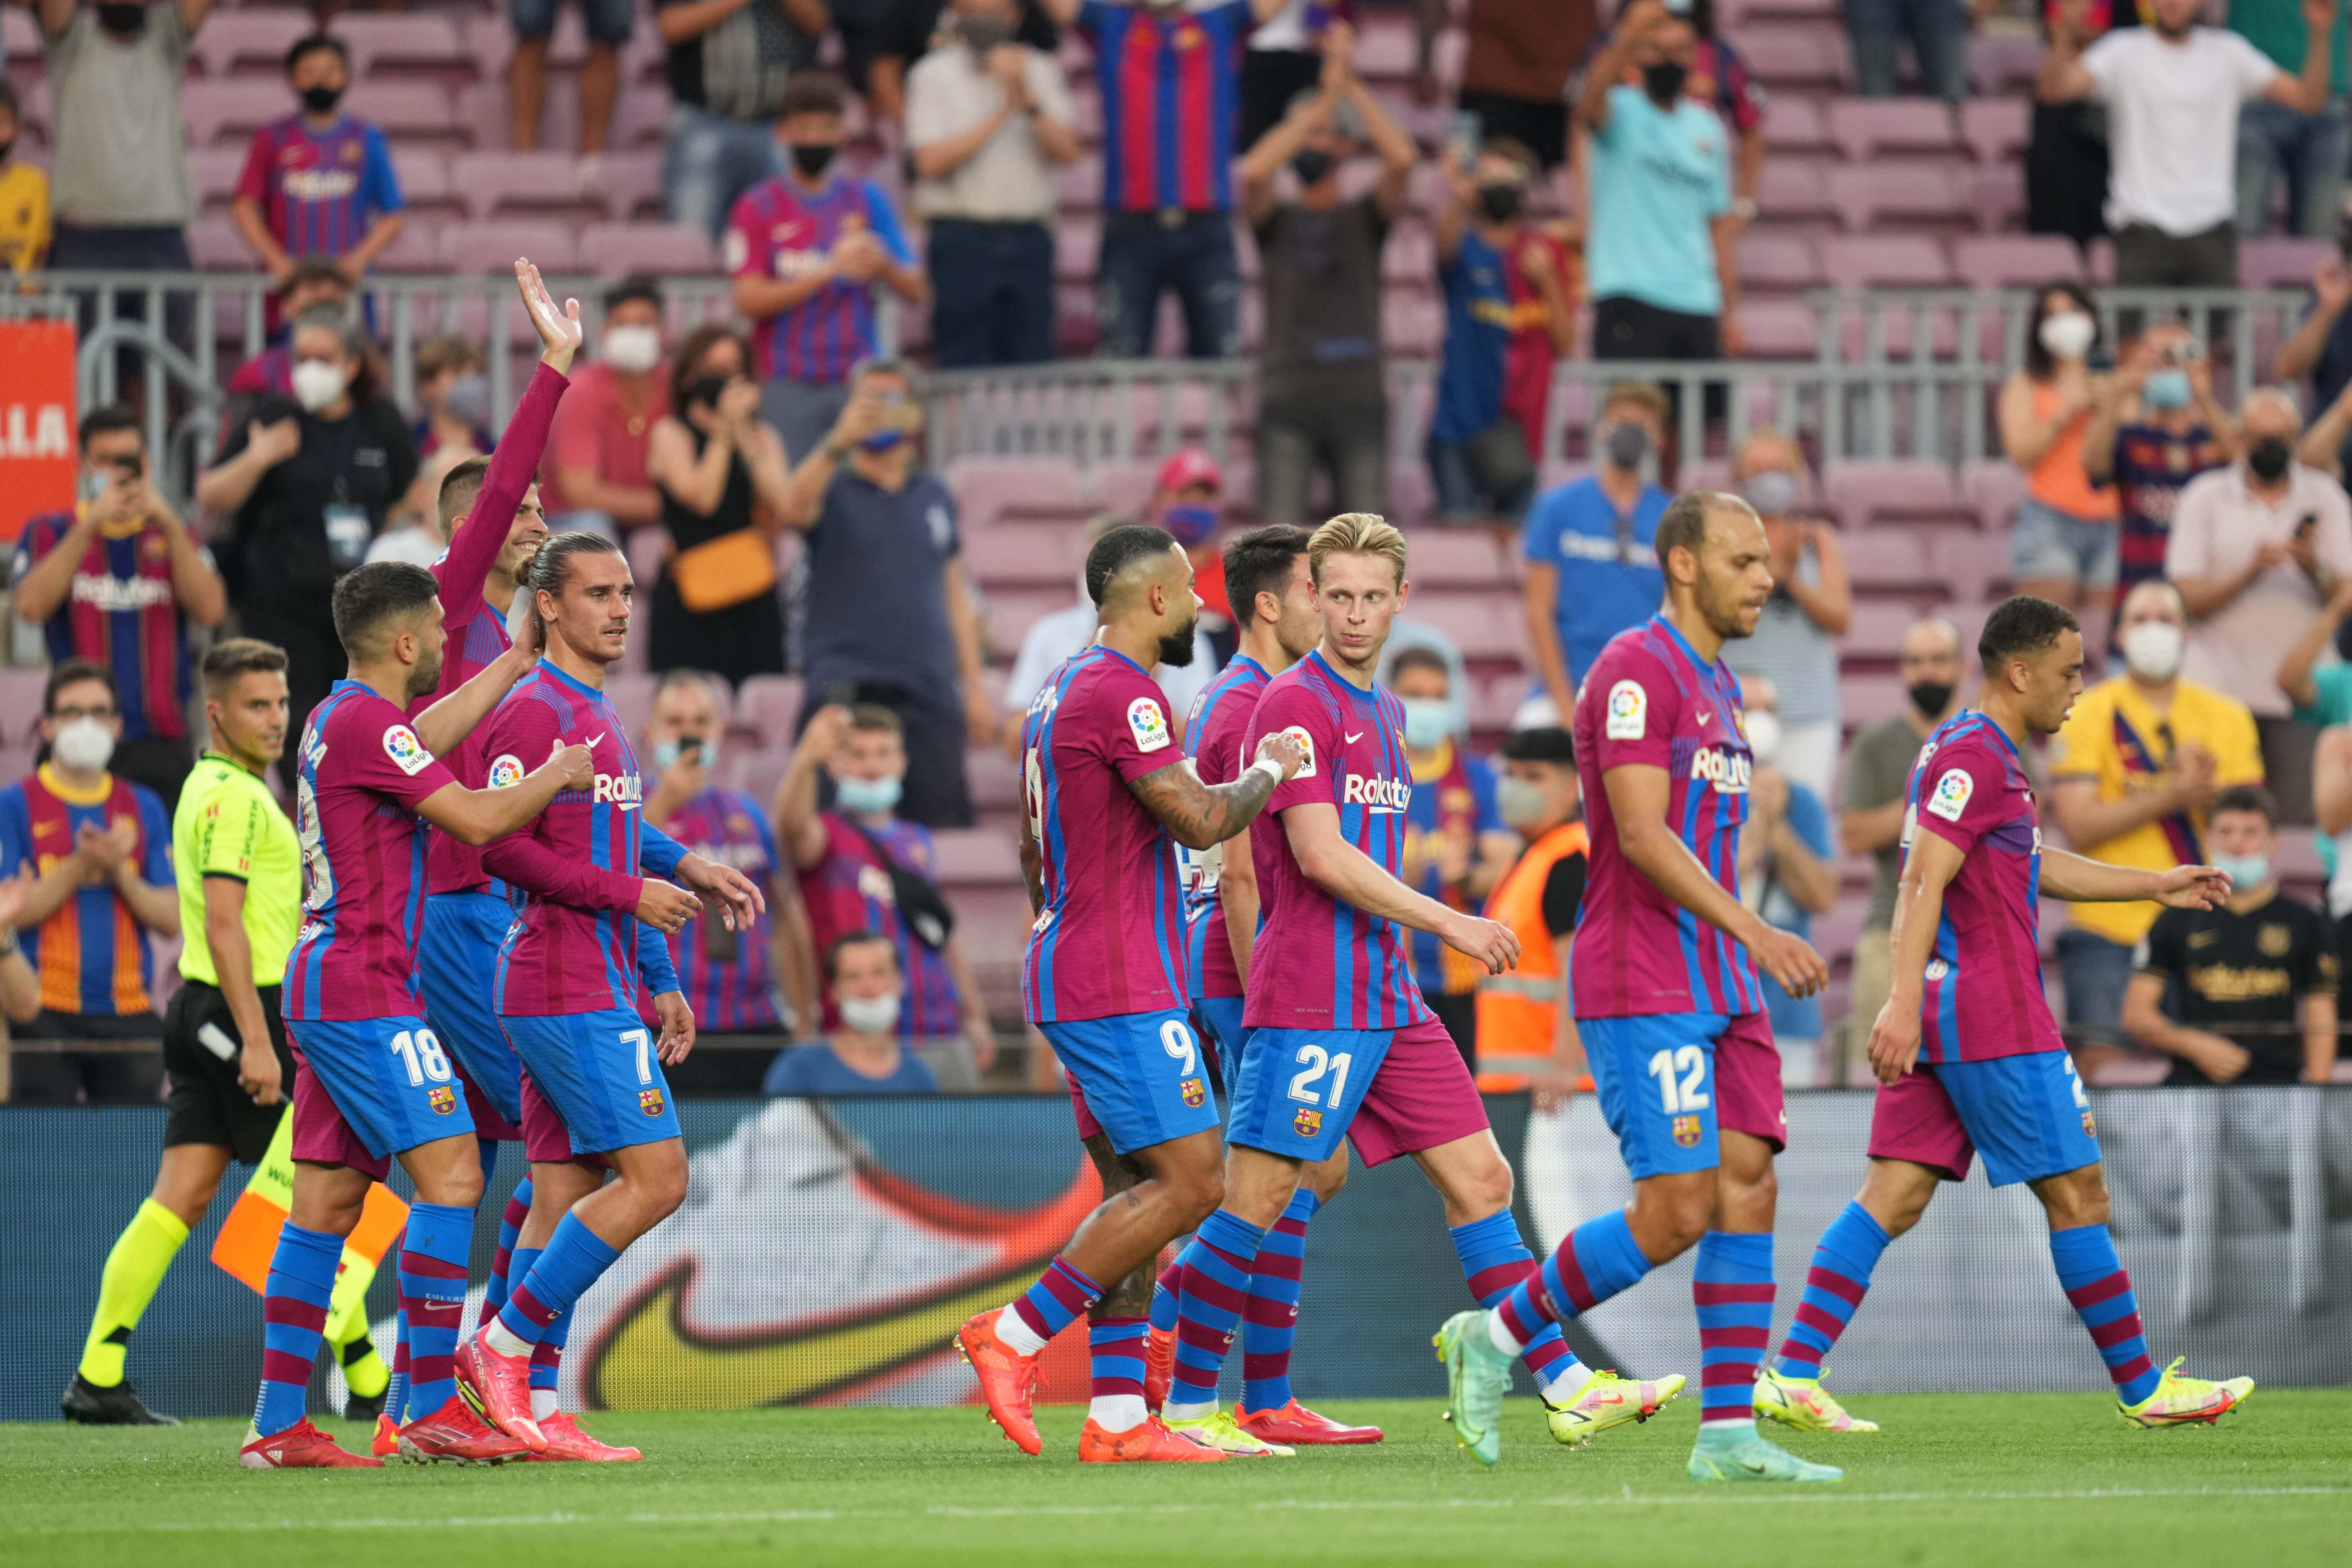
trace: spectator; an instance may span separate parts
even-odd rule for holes
[[[1113,358],[1139,358],[1151,353],[1160,295],[1172,289],[1182,310],[1188,357],[1225,358],[1238,354],[1240,278],[1231,227],[1231,179],[1243,37],[1254,24],[1272,19],[1286,0],[1229,0],[1192,10],[1185,0],[1147,0],[1143,5],[1114,5],[1106,0],[1041,0],[1055,23],[1079,27],[1095,49],[1101,89],[1105,179],[1097,304],[1101,353]]]
[[[2070,606],[2103,601],[2117,579],[2116,492],[2089,477],[2084,454],[2084,434],[2101,407],[2105,386],[2093,378],[2088,358],[2100,342],[2101,328],[2089,297],[2079,285],[2061,280],[2043,289],[2029,319],[2023,367],[2009,375],[1999,395],[1997,413],[2005,456],[2027,475],[2027,488],[2010,536],[2010,573],[2019,591]]]
[[[736,307],[752,321],[761,383],[761,417],[782,437],[790,459],[803,459],[824,437],[847,401],[850,369],[877,353],[874,284],[877,279],[911,304],[925,300],[929,284],[914,263],[888,197],[874,182],[846,178],[834,168],[841,139],[845,99],[840,85],[829,77],[807,73],[787,86],[775,133],[788,154],[789,169],[754,185],[737,201],[729,220],[726,261]]]
[[[1769,428],[1752,430],[1734,456],[1732,476],[1738,491],[1761,518],[1769,548],[1774,586],[1750,637],[1726,642],[1722,659],[1739,676],[1768,678],[1776,699],[1773,708],[1780,738],[1774,763],[1780,773],[1813,794],[1817,808],[1829,796],[1843,737],[1835,639],[1850,626],[1853,597],[1835,530],[1795,516],[1805,463],[1793,439]]]
[[[2170,323],[2150,328],[2124,358],[2108,396],[2100,401],[2083,436],[2084,469],[2094,485],[2112,482],[2119,514],[2117,583],[2119,592],[2163,575],[2165,555],[2180,493],[2193,478],[2233,461],[2237,454],[2229,419],[2212,397],[2210,363],[2186,328]]]
[[[1844,855],[1872,855],[1875,859],[1868,908],[1853,954],[1847,1027],[1821,1077],[1832,1088],[1846,1083],[1846,1068],[1885,1002],[1891,984],[1891,934],[1910,773],[1927,737],[1960,709],[1961,680],[1967,668],[1960,636],[1949,622],[1932,616],[1907,627],[1899,647],[1898,672],[1908,700],[1905,712],[1860,731],[1847,752],[1841,780],[1839,844]]]
[[[1669,13],[1659,0],[1633,0],[1587,79],[1577,119],[1591,136],[1587,253],[1594,312],[1593,354],[1596,359],[1712,360],[1742,354],[1733,244],[1740,220],[1732,208],[1725,126],[1710,110],[1684,97],[1697,44],[1690,21]],[[1625,83],[1627,70],[1639,69],[1642,86]]]
[[[1479,978],[1475,1015],[1482,1092],[1531,1091],[1535,1109],[1550,1112],[1577,1089],[1591,1087],[1567,992],[1570,951],[1589,868],[1589,841],[1583,823],[1571,732],[1557,725],[1514,729],[1501,747],[1504,775],[1496,787],[1498,814],[1526,844],[1488,898],[1484,916],[1509,926],[1521,943],[1515,971]]]
[[[1538,679],[1562,721],[1573,714],[1576,685],[1612,637],[1655,614],[1664,594],[1664,579],[1653,547],[1657,523],[1673,497],[1642,477],[1643,460],[1660,445],[1667,401],[1659,390],[1644,384],[1622,383],[1610,386],[1593,427],[1593,445],[1604,458],[1599,471],[1546,493],[1528,515],[1522,551],[1528,566],[1523,590],[1528,634]]]
[[[2106,864],[2153,870],[2203,862],[2207,813],[2219,790],[2263,781],[2263,760],[2252,716],[2242,700],[2181,678],[2187,619],[2179,593],[2168,584],[2151,581],[2134,589],[2119,607],[2118,624],[2126,669],[2086,689],[2050,746],[2050,813],[2076,854]],[[2118,1027],[2134,952],[2160,911],[2153,901],[2075,904],[2056,945],[2066,996],[2070,1044],[2086,1070],[2115,1058],[2126,1044]]]
[[[579,154],[583,162],[583,189],[593,171],[592,161],[604,152],[619,83],[619,49],[630,41],[635,8],[629,0],[580,0],[587,50],[579,70],[580,129]],[[547,83],[547,56],[559,9],[559,0],[509,0],[508,11],[517,40],[508,72],[511,146],[522,152],[537,148]]]
[[[2321,830],[2316,841],[2317,855],[2331,884],[2329,912],[2340,921],[2352,911],[2352,887],[2347,887],[2347,900],[2339,906],[2333,895],[2346,860],[2345,823],[2331,826],[2328,797],[2347,776],[2347,758],[2330,752],[2352,746],[2352,732],[2340,728],[2352,723],[2352,664],[2338,660],[2319,664],[2323,652],[2336,642],[2347,615],[2352,615],[2352,574],[2336,580],[2324,607],[2282,660],[2276,678],[2279,688],[2294,703],[2292,717],[2296,724],[2318,728],[2315,809]]]
[[[937,889],[938,854],[929,829],[899,813],[913,770],[901,723],[891,710],[864,703],[848,708],[830,703],[812,715],[775,797],[777,840],[795,868],[814,948],[826,953],[851,932],[877,932],[893,947],[905,1005],[897,1014],[895,1033],[904,1038],[967,1039],[976,1070],[985,1071],[994,1059],[995,1039],[947,905]],[[821,1025],[830,1031],[844,1019],[837,994],[824,999]],[[833,809],[819,810],[818,776],[821,770],[833,784]]]
[[[80,421],[81,500],[72,509],[28,519],[18,539],[13,573],[15,614],[25,624],[42,624],[48,657],[55,665],[79,658],[111,669],[121,694],[119,737],[110,758],[115,773],[152,791],[171,809],[194,763],[185,714],[193,692],[188,626],[217,626],[226,611],[226,593],[211,555],[152,483],[140,420],[128,407],[91,409]]]
[[[2167,551],[2165,574],[2177,586],[2191,619],[2184,674],[2245,704],[2267,730],[2286,720],[2289,705],[2275,679],[2284,655],[2310,628],[2336,584],[2352,574],[2352,509],[2342,488],[2324,473],[2294,462],[2292,447],[2301,424],[2293,397],[2276,387],[2261,387],[2242,401],[2235,432],[2239,461],[2199,477],[2181,492]],[[2286,789],[2289,772],[2273,766],[2273,787]]]
[[[1328,54],[1328,30],[1334,23],[1352,27],[1352,0],[1327,5],[1315,0],[1285,0],[1279,8],[1249,33],[1238,79],[1241,116],[1239,148],[1245,154],[1290,113],[1302,95],[1313,92],[1323,79]]]
[[[908,68],[934,47],[945,0],[828,0],[828,9],[842,39],[845,74],[852,89],[865,96],[869,114],[876,120],[896,123],[907,119],[906,81]],[[1012,38],[1051,57],[1059,49],[1061,31],[1033,0],[1017,0]]]
[[[370,541],[364,557],[365,564],[385,560],[402,562],[429,569],[447,549],[447,536],[440,531],[436,500],[441,481],[460,458],[450,449],[441,455],[449,459],[446,466],[438,461],[422,468],[406,495],[387,519],[387,527]]]
[[[231,211],[237,231],[274,281],[283,281],[298,258],[319,257],[333,261],[354,284],[405,225],[403,200],[384,136],[377,127],[339,112],[351,79],[348,50],[341,39],[316,32],[292,43],[286,57],[286,79],[300,108],[255,132]]]
[[[828,1016],[835,1019],[824,1040],[786,1049],[772,1061],[761,1084],[762,1091],[771,1095],[829,1097],[934,1093],[940,1088],[936,1073],[919,1057],[903,1048],[900,1037],[904,984],[893,943],[872,931],[846,932],[824,948]]]
[[[2107,203],[2110,163],[2105,107],[2088,100],[2046,102],[2037,95],[2032,104],[2024,159],[2025,226],[2030,233],[2063,235],[2086,252],[2091,240],[2107,233],[2104,215]],[[2138,26],[2138,13],[2131,6],[2116,17],[2111,0],[2095,0],[2079,22],[2078,40],[2084,48],[2117,24]],[[2045,35],[2055,34],[2062,0],[2039,0],[2038,8]]]
[[[702,1035],[784,1036],[777,982],[785,970],[773,914],[789,897],[763,805],[748,794],[717,784],[723,727],[714,679],[689,669],[666,674],[654,694],[641,756],[654,764],[646,775],[645,820],[708,860],[730,867],[759,885],[770,901],[750,931],[738,931],[715,919],[701,919],[667,936],[673,963]],[[668,1071],[674,1090],[711,1099],[757,1093],[762,1063],[753,1051],[705,1050]]]
[[[38,976],[39,1013],[16,1027],[11,1099],[16,1104],[152,1104],[162,1096],[162,1022],[152,1001],[153,965],[149,932],[175,937],[180,928],[168,816],[154,792],[107,771],[122,724],[115,681],[102,666],[71,658],[53,668],[47,683],[40,733],[51,754],[30,777],[0,789],[0,876],[13,882],[29,869],[35,876],[14,918],[25,957]],[[74,1052],[70,1041],[155,1040],[157,1050]],[[26,1050],[29,1041],[60,1042],[55,1051]]]
[[[901,721],[908,763],[904,815],[927,827],[968,827],[973,820],[964,761],[964,743],[985,745],[996,740],[997,718],[983,684],[979,626],[962,565],[953,498],[937,476],[916,470],[922,407],[911,400],[911,373],[898,361],[877,361],[861,367],[850,382],[854,395],[831,434],[793,470],[780,515],[808,536],[807,610],[802,635],[803,673],[809,691],[887,709]]]
[[[1404,739],[1412,787],[1408,797],[1400,880],[1452,909],[1475,913],[1521,847],[1497,811],[1496,777],[1492,766],[1457,743],[1451,730],[1450,675],[1443,657],[1424,647],[1402,652],[1390,667],[1387,683],[1404,707]],[[1412,969],[1423,999],[1446,1028],[1475,1076],[1477,1066],[1477,994],[1486,967],[1447,948],[1435,936],[1415,931],[1411,941]]]
[[[1241,166],[1244,210],[1256,239],[1266,321],[1259,350],[1257,452],[1261,519],[1301,526],[1309,521],[1311,479],[1318,468],[1328,476],[1330,511],[1386,511],[1387,426],[1381,331],[1381,252],[1391,226],[1403,210],[1417,148],[1352,70],[1353,31],[1336,20],[1324,30],[1323,83],[1301,95],[1286,118],[1252,145]],[[1367,136],[1381,157],[1381,175],[1373,189],[1351,200],[1342,199],[1339,171]],[[1276,175],[1287,163],[1300,182],[1297,199],[1276,200]]]
[[[1733,215],[1741,227],[1753,221],[1766,146],[1762,130],[1765,105],[1763,90],[1754,83],[1741,57],[1717,32],[1713,0],[1692,0],[1685,12],[1696,37],[1692,61],[1683,87],[1684,97],[1714,111],[1734,139],[1733,173]],[[1643,72],[1628,68],[1620,79],[1626,86],[1643,86]],[[1591,47],[1595,55],[1606,50],[1611,38],[1605,34]]]
[[[22,137],[22,123],[16,90],[5,76],[0,76],[0,267],[21,276],[38,268],[51,243],[50,195],[47,174],[39,165],[13,154]]]
[[[2213,801],[2209,835],[2209,861],[2232,877],[2233,894],[2215,910],[2161,910],[2138,952],[2125,1005],[2124,1025],[2142,1043],[2173,1058],[2167,1085],[2328,1083],[2336,1058],[2339,967],[2329,921],[2316,910],[2280,892],[2271,860],[2278,840],[2275,805],[2263,788],[2242,786],[2221,792]],[[2179,1022],[2162,1009],[2166,994],[2178,984]]]
[[[1442,630],[1401,613],[1394,617],[1376,670],[1376,681],[1390,686],[1396,663],[1410,650],[1422,649],[1435,655],[1445,667],[1448,692],[1444,703],[1449,716],[1447,732],[1459,741],[1466,741],[1471,731],[1467,696],[1470,685],[1466,663],[1456,642]]]
[[[1862,97],[1890,98],[1902,94],[1897,61],[1903,42],[1910,43],[1921,92],[1956,105],[1969,96],[1966,41],[1969,7],[1963,0],[1846,0],[1843,9],[1853,57],[1856,92]]]
[[[231,519],[220,552],[223,575],[246,635],[274,644],[289,654],[289,734],[299,737],[310,709],[322,700],[347,664],[330,611],[335,579],[363,563],[369,542],[415,477],[417,460],[405,422],[396,405],[377,389],[373,366],[357,331],[332,310],[313,310],[294,321],[291,338],[293,397],[263,400],[249,421],[230,429],[213,467],[198,478],[194,497],[204,510]]]
[[[193,268],[184,230],[196,210],[185,154],[179,98],[194,39],[215,0],[117,0],[85,6],[73,0],[37,0],[51,97],[52,184],[56,227],[48,265],[54,268],[111,271],[188,271]],[[124,295],[114,314],[140,303],[137,295]]]
[[[933,299],[930,341],[942,369],[1041,362],[1055,357],[1054,239],[1049,225],[1056,207],[1052,169],[1080,155],[1072,104],[1058,62],[1012,37],[1018,11],[1013,0],[954,0],[950,33],[907,74],[907,145],[917,180],[913,204],[929,225],[928,265]]]
[[[654,23],[667,45],[667,79],[672,102],[665,130],[663,175],[667,216],[672,223],[701,228],[718,241],[740,195],[778,172],[777,149],[770,128],[780,116],[791,79],[812,67],[828,18],[825,0],[655,0]]]
[[[1468,172],[1448,165],[1451,199],[1434,223],[1439,279],[1446,302],[1446,334],[1425,454],[1441,519],[1517,527],[1535,493],[1542,430],[1529,430],[1512,405],[1511,347],[1531,321],[1549,333],[1553,350],[1563,355],[1573,349],[1573,318],[1555,244],[1521,220],[1528,183],[1536,166],[1534,155],[1517,142],[1496,137],[1482,144]]]
[[[782,672],[784,626],[773,545],[784,516],[789,472],[779,436],[758,419],[759,387],[749,376],[750,344],[730,326],[708,322],[688,333],[671,356],[669,411],[656,418],[648,442],[646,474],[661,497],[660,515],[673,546],[652,592],[648,663],[656,672],[681,668],[708,670],[736,685],[753,674]]]
[[[2048,104],[2095,99],[2107,106],[2113,167],[2105,218],[2116,238],[2116,284],[2124,287],[2235,287],[2238,280],[2234,146],[2241,105],[2262,100],[2307,114],[2320,113],[2327,99],[2330,30],[2337,0],[2302,0],[2308,50],[2300,75],[2286,75],[2241,36],[2196,25],[2202,0],[2150,0],[2151,26],[2114,30],[2084,48],[2093,23],[2094,0],[2062,0],[2052,26],[2052,43],[2037,79],[2037,96]]]
[[[1002,696],[1003,745],[1017,761],[1026,709],[1057,666],[1092,644],[1099,626],[1099,612],[1088,595],[1084,567],[1084,552],[1110,529],[1133,520],[1109,512],[1091,519],[1081,533],[1076,603],[1033,621],[1024,637]],[[1181,666],[1160,664],[1152,671],[1178,726],[1179,743],[1194,700],[1221,668],[1206,628],[1196,626],[1191,659]]]
[[[2337,8],[2327,36],[2326,98],[2314,113],[2265,98],[2248,102],[2239,111],[2236,138],[2237,223],[2242,237],[2257,237],[2269,231],[2273,193],[2279,175],[2284,178],[2286,234],[2333,237],[2342,215],[2347,162],[2352,158],[2352,124],[2347,124],[2347,92],[2352,92],[2352,79],[2347,78],[2346,15]],[[2309,46],[2309,34],[2297,0],[2229,0],[2228,28],[2244,37],[2284,74],[2300,77]]]
[[[625,279],[605,293],[598,359],[576,371],[551,425],[542,471],[542,494],[549,508],[551,532],[587,529],[615,538],[662,517],[662,496],[646,473],[653,427],[671,411],[660,369],[665,353],[662,292],[655,279],[640,275]]]
[[[1748,803],[1748,819],[1738,840],[1738,883],[1742,902],[1772,927],[1810,941],[1812,917],[1827,913],[1839,895],[1839,874],[1832,847],[1827,811],[1811,787],[1788,775],[1777,764],[1785,744],[1773,681],[1764,674],[1742,677],[1744,724],[1754,763]],[[1823,1021],[1818,996],[1791,997],[1768,974],[1761,975],[1784,1086],[1808,1088],[1818,1083]]]
[[[230,401],[225,429],[248,416],[257,400],[269,396],[290,397],[293,392],[290,323],[315,308],[328,308],[340,317],[350,310],[353,282],[338,263],[330,258],[312,257],[295,260],[278,283],[275,302],[279,324],[278,340],[239,366],[226,384]]]
[[[490,412],[487,354],[471,339],[454,333],[430,338],[417,347],[415,356],[415,394],[422,415],[410,429],[420,460],[434,459],[447,451],[458,454],[453,461],[487,454],[494,443],[488,426]]]
[[[1552,171],[1568,161],[1568,97],[1569,79],[1600,26],[1593,0],[1469,0],[1465,23],[1468,46],[1455,102],[1458,110],[1478,116],[1483,140],[1508,139],[1534,151],[1542,171]],[[1446,22],[1452,0],[1419,0],[1417,96],[1423,104],[1436,104],[1443,91],[1433,61],[1433,43]]]

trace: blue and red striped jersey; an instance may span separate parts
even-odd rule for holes
[[[1187,723],[1187,748],[1204,784],[1220,784],[1236,780],[1244,765],[1243,741],[1255,707],[1271,677],[1262,666],[1245,655],[1238,655],[1196,698]],[[1178,847],[1184,876],[1187,915],[1192,932],[1189,946],[1188,989],[1193,997],[1231,997],[1244,994],[1224,923],[1219,896],[1220,871],[1228,845],[1208,852],[1195,852]]]
[[[325,132],[315,131],[299,112],[264,126],[256,132],[236,188],[236,196],[260,203],[264,224],[289,257],[340,256],[359,246],[375,216],[401,211],[404,203],[384,139],[377,127],[343,116]]]
[[[731,211],[724,241],[726,267],[730,277],[751,276],[788,282],[818,268],[841,237],[862,227],[873,231],[895,261],[910,266],[912,256],[888,196],[874,183],[833,176],[821,190],[811,191],[788,174],[767,177],[740,196]],[[825,384],[841,384],[856,364],[877,353],[874,304],[875,281],[861,283],[836,277],[800,304],[754,323],[758,376]]]
[[[902,1037],[939,1037],[961,1033],[962,997],[942,954],[919,940],[898,906],[891,877],[856,826],[835,811],[817,818],[827,840],[824,858],[798,873],[799,889],[810,921],[812,949],[820,954],[837,938],[861,930],[877,932],[893,942],[905,989],[898,1030]],[[896,816],[861,825],[899,867],[935,880],[938,874],[935,845],[928,827]],[[822,1000],[821,1027],[829,1031],[840,1026],[837,1008],[827,986]]]
[[[1171,12],[1085,0],[1076,21],[1095,47],[1101,96],[1106,208],[1130,212],[1174,207],[1195,212],[1227,212],[1233,205],[1230,174],[1240,101],[1241,47],[1255,23],[1248,0],[1234,0],[1205,9]]]
[[[1944,889],[1936,942],[1924,973],[1921,1061],[1941,1064],[2064,1049],[2043,990],[2038,952],[2038,910],[2041,837],[2034,795],[2014,742],[1985,714],[1970,709],[1940,724],[1919,752],[1908,783],[1901,850],[1906,856],[1921,829],[1946,839],[1964,855],[1960,869]]]
[[[186,734],[185,710],[192,693],[192,672],[186,647],[186,620],[176,603],[167,536],[159,525],[144,521],[120,531],[101,530],[78,565],[65,600],[42,627],[52,662],[78,657],[104,665],[115,677],[126,740],[151,737],[179,739]],[[33,517],[21,533],[13,568],[17,580],[59,543],[72,525],[73,514],[58,511]]]
[[[1066,1022],[1185,1007],[1186,925],[1174,841],[1129,788],[1130,782],[1181,763],[1164,695],[1147,671],[1116,650],[1095,644],[1056,667],[1027,710],[1023,740],[1024,798],[1029,830],[1039,847],[1045,902],[1029,938],[1022,973],[1025,1016],[1032,1022]]]
[[[1603,777],[1613,767],[1641,765],[1663,768],[1668,778],[1667,824],[1721,887],[1738,898],[1738,834],[1747,818],[1753,766],[1737,676],[1719,660],[1702,660],[1679,631],[1660,614],[1612,637],[1595,660],[1578,695],[1574,721],[1575,750],[1591,839],[1590,879],[1572,952],[1571,986],[1578,1018],[1683,1014],[1738,1016],[1767,1005],[1752,959],[1744,945],[1683,909],[1627,859],[1621,849]]]
[[[40,924],[22,932],[23,952],[38,977],[40,1005],[46,1010],[88,1016],[116,1016],[153,1011],[150,938],[110,880],[102,877],[86,882]],[[143,786],[107,774],[92,790],[79,792],[45,763],[28,778],[0,790],[0,878],[12,878],[27,865],[42,875],[75,850],[77,835],[85,825],[103,833],[118,819],[136,822],[139,837],[130,858],[143,880],[155,887],[174,886],[170,825],[159,797]]]
[[[772,915],[762,913],[753,930],[733,933],[731,959],[714,959],[709,954],[712,930],[724,931],[710,915],[666,938],[680,986],[702,1029],[720,1032],[772,1026],[780,1018],[772,961]],[[712,786],[680,805],[665,827],[689,853],[734,868],[766,890],[774,877],[778,855],[761,804],[743,792]]]
[[[1276,787],[1249,836],[1261,895],[1261,922],[1251,962],[1244,1021],[1251,1026],[1392,1031],[1432,1017],[1412,973],[1403,926],[1339,901],[1305,873],[1291,847],[1280,814],[1295,806],[1322,805],[1337,810],[1340,837],[1394,878],[1401,870],[1412,784],[1403,740],[1402,703],[1384,687],[1360,688],[1333,670],[1318,649],[1268,682],[1243,738],[1248,755],[1267,734],[1292,732],[1307,741],[1309,759],[1296,776]]]

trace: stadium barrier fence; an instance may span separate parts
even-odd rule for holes
[[[686,1205],[630,1251],[581,1304],[565,1363],[566,1398],[586,1408],[961,1403],[973,1389],[948,1343],[959,1321],[1023,1289],[1097,1200],[1097,1184],[1076,1141],[1065,1096],[692,1102],[678,1106],[693,1172]],[[2192,1370],[2299,1386],[2352,1383],[2352,1088],[2090,1090],[2114,1205],[2114,1227],[2158,1356],[2189,1355]],[[1990,1189],[1980,1170],[1940,1196],[1918,1230],[1895,1243],[1832,1362],[1840,1393],[2047,1389],[2080,1393],[2088,1413],[2107,1396],[2105,1373],[2054,1280],[2039,1208],[2024,1188]],[[0,1108],[0,1172],[16,1198],[0,1221],[0,1331],[13,1349],[0,1369],[0,1419],[48,1419],[77,1361],[107,1249],[152,1183],[162,1110]],[[1310,1228],[1294,1373],[1303,1397],[1426,1397],[1435,1421],[1444,1389],[1427,1336],[1466,1300],[1438,1198],[1408,1160],[1353,1175]],[[130,1374],[155,1407],[184,1415],[239,1415],[250,1410],[260,1347],[260,1302],[206,1256],[243,1176],[236,1174],[190,1239],[130,1344]],[[1522,1232],[1546,1251],[1577,1222],[1623,1202],[1630,1189],[1614,1145],[1589,1096],[1560,1116],[1532,1117],[1523,1096],[1488,1100],[1496,1135],[1518,1173]],[[1814,1240],[1860,1184],[1872,1097],[1861,1091],[1791,1094],[1788,1152],[1780,1158],[1775,1348],[1801,1292]],[[1686,1258],[1571,1326],[1585,1360],[1647,1373],[1699,1369]],[[1072,1332],[1048,1352],[1045,1399],[1085,1397],[1085,1336]],[[509,1159],[493,1175],[472,1265],[486,1279],[499,1211],[521,1170]],[[340,1379],[316,1373],[314,1408],[340,1407]],[[389,1345],[390,1269],[371,1298]]]

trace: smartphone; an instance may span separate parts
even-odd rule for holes
[[[2315,528],[2317,521],[2316,513],[2305,512],[2299,520],[2294,532],[2294,537],[2298,541],[2305,540],[2310,536]]]
[[[1474,169],[1483,140],[1483,121],[1478,112],[1470,110],[1456,110],[1449,118],[1446,143],[1449,154],[1455,166],[1465,174]]]
[[[123,480],[136,483],[144,477],[144,462],[142,455],[135,453],[118,457],[114,461]]]
[[[680,763],[699,762],[703,745],[703,738],[697,736],[680,737],[677,745],[677,760]]]

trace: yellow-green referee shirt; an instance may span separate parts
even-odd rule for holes
[[[217,986],[218,980],[206,936],[204,881],[224,876],[247,884],[242,921],[252,950],[253,978],[257,988],[280,985],[301,914],[300,853],[296,829],[260,778],[226,756],[206,750],[182,790],[172,829],[184,943],[178,968],[184,980]]]

